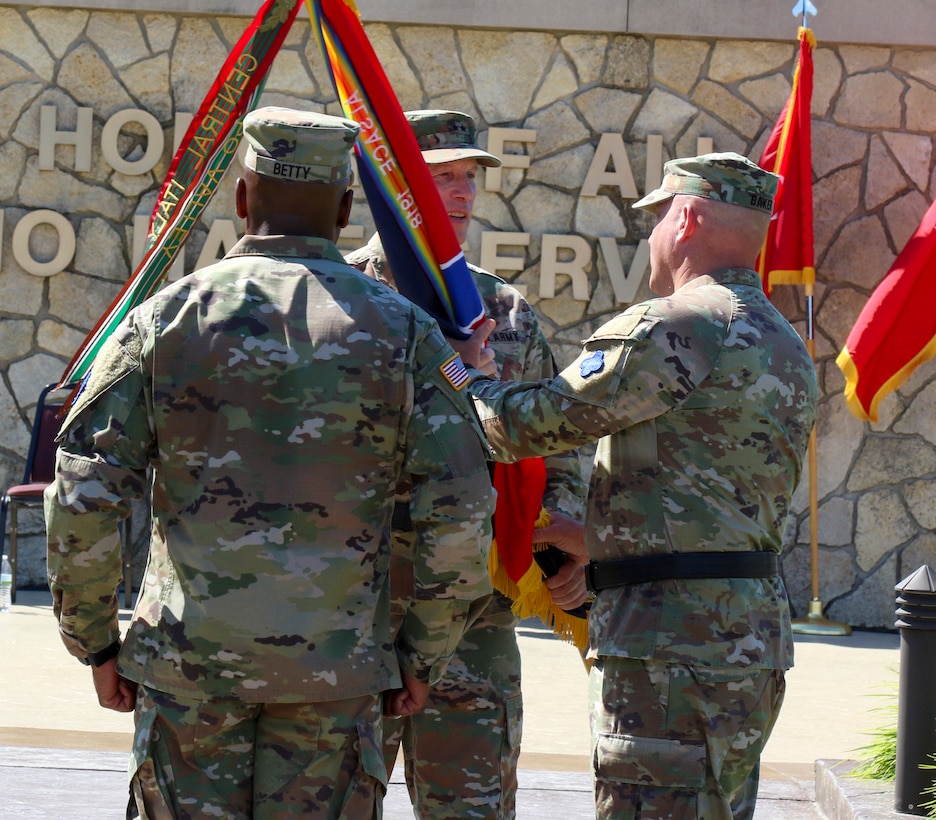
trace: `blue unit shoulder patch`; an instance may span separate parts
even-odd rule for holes
[[[604,367],[604,351],[598,350],[586,359],[581,362],[580,369],[581,378],[588,378],[589,376],[602,371]]]

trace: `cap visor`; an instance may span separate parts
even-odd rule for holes
[[[480,149],[468,147],[464,148],[439,148],[422,151],[422,155],[427,164],[437,164],[464,159],[476,159],[480,165],[487,167],[499,167],[503,164],[499,158]]]
[[[632,209],[639,209],[652,211],[661,203],[673,197],[675,193],[662,190],[658,188],[652,191],[642,198],[631,205]]]

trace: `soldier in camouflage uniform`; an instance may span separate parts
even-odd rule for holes
[[[513,818],[522,725],[520,658],[515,631],[518,619],[511,611],[511,601],[496,591],[489,600],[477,602],[468,628],[442,681],[433,687],[426,711],[396,723],[385,723],[385,747],[388,769],[392,770],[402,741],[406,779],[416,815],[421,818]],[[502,161],[478,147],[475,120],[462,112],[427,110],[406,113],[460,243],[467,239],[479,166],[498,167]],[[532,308],[517,290],[499,278],[473,265],[469,265],[493,329],[489,342],[503,378],[534,380],[553,377],[559,371]],[[554,541],[580,539],[582,510],[585,487],[577,454],[565,453],[546,458],[547,480],[543,503],[550,513],[552,524],[544,537]],[[409,569],[413,535],[404,495],[398,503],[394,521],[394,567],[392,583],[398,619],[413,586]],[[568,609],[579,605],[586,593],[581,565],[571,557],[557,576],[549,581],[555,603]],[[376,234],[366,246],[346,257],[347,262],[392,287],[396,286],[379,238]]]
[[[769,221],[778,179],[737,154],[715,154],[667,162],[662,186],[634,205],[656,214],[652,236],[650,286],[660,297],[631,307],[598,329],[585,343],[580,357],[547,386],[479,380],[471,386],[482,410],[482,424],[495,451],[522,456],[551,453],[599,440],[586,510],[587,576],[597,596],[590,615],[592,738],[597,813],[600,818],[749,818],[754,808],[759,760],[784,696],[784,671],[792,665],[793,644],[787,595],[777,568],[783,530],[815,417],[818,387],[813,362],[796,332],[766,299],[753,265]]]
[[[122,712],[137,706],[130,782],[143,818],[379,818],[387,779],[382,753],[382,712],[403,716],[421,708],[462,635],[472,602],[491,593],[486,570],[493,497],[485,461],[487,450],[464,387],[468,375],[432,318],[390,289],[347,266],[334,244],[351,208],[349,152],[359,127],[346,119],[266,107],[245,117],[246,169],[236,188],[236,205],[248,234],[219,262],[170,285],[133,311],[102,350],[63,428],[55,481],[46,493],[49,579],[62,638],[71,653],[91,666],[100,704]],[[121,646],[116,593],[121,563],[117,524],[143,492],[152,475],[152,526],[149,562],[134,616]],[[397,486],[409,486],[416,537],[411,557],[415,594],[395,635],[390,625],[389,526]]]

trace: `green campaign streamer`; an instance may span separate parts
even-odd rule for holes
[[[153,294],[166,277],[173,262],[198,218],[212,197],[237,151],[241,136],[241,119],[254,105],[261,92],[265,77],[298,12],[301,0],[267,0],[235,45],[218,74],[183,139],[166,176],[151,217],[147,249],[139,265],[108,309],[88,335],[66,368],[59,382],[59,387],[82,380],[90,370],[94,359],[103,344],[132,308]]]

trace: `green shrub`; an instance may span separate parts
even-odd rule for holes
[[[936,779],[933,784],[923,790],[924,794],[933,796],[933,799],[920,804],[921,808],[928,809],[927,817],[932,818],[936,818]],[[932,770],[936,770],[936,765],[921,764],[921,769]],[[927,756],[936,763],[936,754],[932,754]]]
[[[885,717],[883,725],[869,733],[871,737],[870,742],[856,750],[861,755],[856,766],[849,775],[861,779],[870,779],[890,782],[894,782],[896,771],[897,736],[897,705],[895,697],[893,702],[877,708],[873,711],[882,713]],[[924,794],[931,795],[933,799],[920,804],[920,808],[926,809],[928,818],[936,818],[936,778],[932,784],[924,790]],[[921,764],[921,768],[936,771],[936,765]],[[928,757],[936,763],[936,754],[932,754]]]
[[[862,779],[871,779],[892,782],[895,777],[897,738],[897,704],[895,695],[881,695],[891,698],[892,702],[874,709],[873,712],[883,714],[882,726],[870,732],[871,742],[857,749],[859,755],[858,764],[851,772],[851,776]]]

